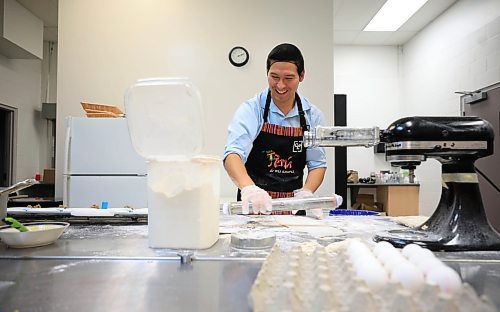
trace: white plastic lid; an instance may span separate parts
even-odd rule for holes
[[[200,153],[203,145],[204,137],[204,127],[200,96],[198,90],[188,78],[152,78],[139,80],[126,91],[124,101],[127,120],[132,143],[138,154],[147,159],[162,159],[183,156],[189,158]]]

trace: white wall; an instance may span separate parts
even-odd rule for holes
[[[328,122],[332,123],[333,97],[333,3],[329,0],[316,1],[314,5],[298,0],[257,1],[245,2],[225,0],[210,1],[180,0],[119,1],[76,0],[59,2],[58,77],[57,114],[56,197],[62,198],[62,181],[64,122],[65,116],[82,116],[83,112],[79,103],[83,100],[117,105],[123,107],[123,95],[126,88],[139,78],[164,76],[189,76],[200,89],[206,117],[207,131],[206,153],[221,155],[225,144],[227,126],[239,104],[267,86],[265,63],[268,52],[276,45],[283,42],[295,43],[300,47],[305,57],[306,77],[300,89],[309,99],[323,110]],[[235,68],[228,63],[228,52],[235,45],[244,45],[250,51],[250,61],[244,68]],[[222,197],[234,197],[236,188],[222,171]],[[320,193],[331,193],[333,189],[333,170],[330,169]],[[333,160],[331,156],[329,160],[332,169]]]
[[[384,130],[392,122],[401,117],[400,106],[400,81],[398,48],[394,46],[334,46],[334,68],[335,94],[347,94],[347,126],[354,127],[368,127],[377,126]],[[347,168],[357,170],[360,178],[369,176],[371,172],[390,169],[390,164],[385,162],[384,154],[374,154],[373,148],[357,147],[347,148]]]
[[[403,73],[401,107],[403,115],[416,115],[455,116],[460,114],[460,96],[453,92],[458,91],[471,91],[500,82],[500,0],[461,0],[456,3],[403,47],[401,63]],[[420,213],[424,215],[430,215],[435,210],[441,191],[440,165],[435,159],[424,163],[418,167],[416,173],[421,182]]]
[[[29,178],[34,177],[35,173],[40,171],[39,167],[39,154],[40,140],[39,135],[40,131],[39,124],[40,121],[39,112],[41,108],[40,100],[41,86],[41,60],[32,60],[10,59],[0,55],[0,103],[17,109],[18,114],[17,119],[17,134],[16,147],[17,153],[15,156],[16,162],[14,180],[17,181]]]

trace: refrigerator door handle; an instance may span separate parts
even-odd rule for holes
[[[68,196],[69,192],[68,191],[69,183],[68,179],[69,181],[70,176],[64,174],[63,177],[63,205],[68,205]]]
[[[66,130],[64,150],[64,163],[63,174],[69,174],[69,161],[70,153],[71,141],[70,143],[71,137],[71,128],[72,118],[68,116],[66,126]]]

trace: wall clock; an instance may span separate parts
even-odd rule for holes
[[[241,67],[245,65],[248,62],[249,58],[249,53],[245,48],[240,46],[236,46],[231,49],[229,53],[229,60],[232,65],[237,67]]]

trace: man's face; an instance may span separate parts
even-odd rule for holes
[[[293,102],[295,94],[298,88],[299,83],[303,80],[304,76],[304,72],[302,72],[300,76],[297,71],[297,67],[295,64],[288,62],[274,62],[270,67],[268,74],[268,81],[269,87],[271,91],[271,95],[274,101],[277,105],[282,104]]]

